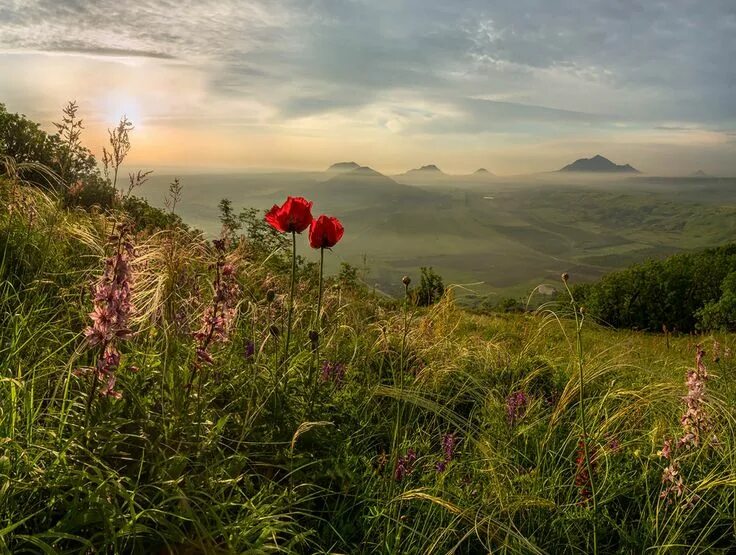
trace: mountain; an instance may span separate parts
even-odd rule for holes
[[[327,172],[346,172],[354,170],[360,168],[361,166],[355,162],[351,161],[352,162],[341,162],[333,164],[327,169]]]
[[[445,175],[435,164],[429,164],[421,167],[417,169],[412,169],[407,171],[405,175],[417,175],[417,174],[437,176]]]
[[[349,171],[339,173],[324,181],[312,184],[309,189],[308,195],[322,206],[326,207],[332,210],[348,210],[365,209],[376,205],[389,206],[395,209],[411,203],[420,204],[436,202],[439,195],[431,194],[419,188],[400,183],[366,166],[362,166]]]
[[[487,175],[489,176],[494,175],[486,169],[484,168],[479,168],[472,174],[475,175]]]
[[[622,165],[618,165],[601,155],[597,155],[592,158],[585,158],[579,159],[559,170],[561,172],[579,172],[612,173],[642,173],[628,164]]]
[[[368,166],[358,166],[358,167],[349,171],[345,175],[349,176],[362,177],[374,177],[383,178],[388,180],[393,181],[393,180],[384,175]]]
[[[396,181],[367,166],[359,166],[351,170],[341,172],[321,183],[322,188],[333,189],[363,189],[377,191],[381,191],[390,190],[400,186]]]
[[[698,177],[703,178],[712,177],[701,169],[698,169],[698,170],[692,173],[690,177]]]

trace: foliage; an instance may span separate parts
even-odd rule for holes
[[[726,276],[721,285],[721,297],[716,301],[711,301],[706,303],[697,313],[698,322],[697,327],[701,330],[736,330],[736,272],[731,272]]]
[[[23,115],[9,113],[4,105],[0,103],[0,156],[7,156],[15,160],[18,164],[32,162],[46,167],[69,183],[94,176],[96,172],[95,160],[91,153],[79,144],[79,134],[81,122],[76,119],[76,104],[71,103],[65,108],[64,117],[61,124],[56,124],[60,134],[50,135],[41,129],[40,125],[30,120]],[[41,171],[28,171],[24,177],[28,181],[45,188],[55,188],[56,183]]]
[[[82,143],[83,121],[77,116],[78,106],[73,100],[64,107],[61,123],[54,123],[58,133],[51,135],[42,130],[40,125],[19,114],[12,114],[0,103],[0,164],[1,176],[52,190],[66,207],[96,208],[104,210],[122,210],[131,218],[137,229],[150,231],[184,225],[180,218],[173,214],[173,209],[166,213],[152,206],[144,199],[132,196],[132,191],[144,184],[150,172],[130,173],[127,194],[120,194],[116,188],[120,168],[131,147],[129,132],[134,128],[129,120],[123,117],[115,128],[109,131],[110,149],[103,152],[104,162],[104,174],[100,173],[94,156]],[[177,184],[177,188],[172,189],[172,194],[181,194],[181,186]]]
[[[421,267],[421,277],[419,286],[416,290],[412,292],[417,306],[429,306],[440,300],[444,294],[445,288],[442,278],[430,267]]]
[[[617,327],[659,331],[665,327],[671,331],[690,332],[696,329],[699,312],[702,327],[709,330],[713,326],[719,327],[725,323],[722,318],[716,318],[714,313],[726,307],[729,301],[727,297],[720,308],[713,307],[702,313],[706,306],[718,302],[722,294],[727,295],[725,280],[736,268],[736,244],[691,253],[679,254],[660,260],[653,260],[608,274],[595,284],[579,286],[575,290],[590,315],[601,322]]]

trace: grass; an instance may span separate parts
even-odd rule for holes
[[[282,367],[289,274],[259,255],[245,240],[229,249],[226,260],[236,266],[240,292],[236,316],[226,340],[211,347],[214,365],[197,367],[193,335],[212,299],[213,266],[220,255],[202,236],[178,228],[136,238],[133,338],[121,343],[122,361],[116,373],[122,398],[96,397],[87,418],[89,379],[74,372],[95,362],[94,353],[84,348],[83,332],[91,305],[87,287],[101,272],[110,228],[122,215],[64,211],[54,199],[23,188],[24,211],[0,212],[0,319],[0,551],[10,553],[589,553],[664,553],[733,552],[736,515],[735,359],[725,348],[736,349],[736,336],[665,336],[611,330],[583,321],[579,345],[574,315],[567,301],[529,314],[484,316],[463,312],[448,296],[427,310],[373,295],[356,284],[325,280],[321,358],[315,362],[308,335],[318,297],[317,277],[306,267],[299,268],[290,355]],[[674,451],[686,489],[672,504],[660,497],[666,460],[658,454],[666,439],[679,439],[686,371],[692,367],[698,342],[708,350],[707,412],[714,441]],[[582,495],[578,446],[585,422],[597,506]],[[314,394],[311,378],[323,360],[346,365],[344,380],[321,380]],[[451,432],[459,439],[455,455],[442,473],[442,436]],[[395,465],[411,448],[418,454],[411,473],[397,481]],[[507,398],[520,391],[529,399],[512,422],[507,416]],[[2,183],[3,200],[11,189]]]

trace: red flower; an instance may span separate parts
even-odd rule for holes
[[[339,242],[343,235],[344,229],[341,223],[337,218],[322,215],[315,220],[313,220],[310,226],[309,238],[310,244],[314,249],[323,248],[330,248],[334,246]]]
[[[292,232],[300,233],[309,227],[313,219],[311,212],[312,202],[307,200],[302,197],[293,197],[289,196],[286,201],[281,207],[274,205],[270,211],[266,214],[265,219],[270,225],[278,231],[283,233]]]

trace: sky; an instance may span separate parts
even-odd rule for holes
[[[732,0],[420,0],[137,0],[0,0],[0,103],[41,122],[49,131],[67,100],[76,99],[87,127],[85,141],[99,155],[107,132],[124,112],[134,122],[130,163],[155,168],[209,169],[274,168],[322,170],[333,162],[352,160],[392,174],[433,162],[449,173],[464,173],[483,167],[501,175],[554,170],[578,158],[600,154],[652,174],[687,174],[699,169],[715,175],[736,175],[736,2]]]

